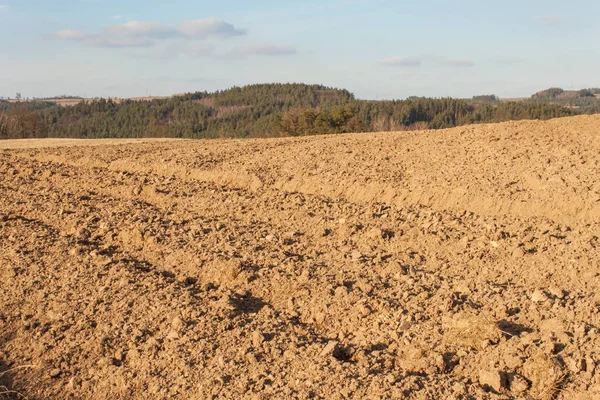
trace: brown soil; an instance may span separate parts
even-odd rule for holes
[[[600,253],[600,116],[584,116],[543,122],[522,122],[464,127],[443,131],[366,134],[259,140],[163,141],[71,147],[48,141],[31,142],[29,148],[7,149],[23,142],[1,142],[0,165],[0,388],[15,390],[31,399],[54,398],[131,399],[164,398],[291,399],[441,399],[592,399],[600,397]]]

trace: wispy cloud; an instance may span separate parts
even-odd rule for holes
[[[206,18],[197,20],[183,21],[177,27],[173,27],[154,22],[148,22],[130,21],[122,24],[107,26],[102,33],[89,33],[70,29],[66,29],[55,32],[52,36],[58,39],[79,41],[85,44],[102,47],[133,47],[150,46],[162,40],[174,38],[203,39],[213,36],[224,38],[235,36],[244,35],[245,31],[238,29],[231,24],[216,18]]]
[[[471,67],[476,64],[470,59],[458,59],[435,56],[394,56],[379,60],[380,65],[395,67],[403,67],[416,68],[420,67],[424,64],[429,64],[438,66],[455,67],[460,68]]]
[[[292,46],[266,43],[256,44],[239,44],[235,42],[228,44],[223,41],[229,38],[246,35],[246,30],[237,28],[232,24],[216,18],[205,18],[184,21],[174,26],[165,25],[161,23],[132,21],[108,26],[100,33],[92,33],[71,29],[63,29],[52,34],[52,38],[68,41],[75,41],[89,46],[121,48],[146,48],[142,51],[134,53],[136,56],[154,59],[170,59],[183,55],[221,60],[232,59],[242,59],[253,56],[285,56],[297,54],[296,48]]]
[[[472,60],[468,59],[458,59],[438,58],[434,58],[430,60],[439,65],[462,68],[465,67],[473,67],[475,64]]]
[[[63,29],[65,30],[60,30],[56,32],[55,32],[53,36],[58,39],[69,40],[82,40],[86,38],[87,36],[84,32],[76,30],[68,29]]]
[[[539,24],[548,26],[552,25],[556,25],[560,23],[562,21],[562,17],[558,16],[559,15],[556,15],[552,16],[540,16],[534,17],[534,22],[538,23]]]
[[[202,39],[211,36],[231,37],[234,36],[244,35],[246,31],[238,29],[233,25],[217,18],[212,17],[208,18],[185,21],[179,24],[178,29],[179,32],[184,35],[191,38]]]
[[[113,15],[111,18],[115,20],[120,20],[124,18],[124,16],[122,15]]]
[[[420,67],[423,61],[423,57],[408,57],[395,56],[382,59],[378,62],[382,65],[390,66],[409,67]]]
[[[5,10],[10,8],[10,6],[8,5],[0,4],[0,10]]]

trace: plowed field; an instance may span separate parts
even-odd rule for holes
[[[278,139],[189,141],[181,140],[109,141],[29,140],[0,142],[0,391],[16,391],[4,397],[119,399],[595,399],[600,396],[600,116],[583,116],[542,122],[528,121],[463,127],[441,131],[358,134]]]

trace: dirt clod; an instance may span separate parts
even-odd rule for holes
[[[506,385],[506,380],[504,375],[502,372],[495,370],[485,370],[480,372],[479,377],[479,383],[486,389],[490,389],[496,392],[501,392]]]
[[[56,368],[50,371],[49,376],[52,378],[58,378],[61,374],[62,371],[60,369]]]

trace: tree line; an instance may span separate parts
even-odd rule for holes
[[[293,136],[335,133],[421,129],[439,129],[468,124],[524,119],[545,119],[573,115],[582,112],[574,108],[540,101],[502,102],[495,96],[477,96],[470,100],[447,98],[422,98],[412,97],[406,100],[376,101],[358,100],[348,90],[331,88],[320,85],[290,84],[259,84],[213,92],[197,92],[169,98],[140,101],[126,100],[121,102],[103,99],[81,102],[74,106],[67,107],[44,101],[10,103],[0,101],[0,138],[17,137],[46,137],[105,138],[130,137],[166,137],[191,138]]]
[[[4,106],[3,101],[0,106],[0,139],[25,138],[42,138],[47,137],[47,126],[37,112],[27,103],[19,103],[10,107]]]

